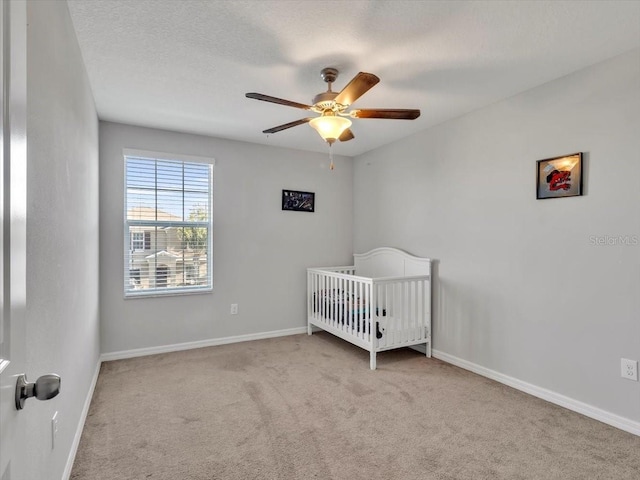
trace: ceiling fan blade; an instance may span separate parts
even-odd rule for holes
[[[298,120],[285,124],[280,125],[263,131],[262,133],[268,134],[275,133],[290,128],[307,123],[312,119],[310,118],[305,118]]]
[[[353,133],[348,127],[347,129],[343,131],[343,132],[338,139],[342,142],[348,141],[354,138],[355,138]]]
[[[359,98],[370,89],[377,84],[380,80],[376,75],[364,72],[359,72],[342,90],[335,99],[335,102],[345,105],[351,105]]]
[[[420,115],[420,110],[416,109],[359,109],[351,111],[351,116],[358,118],[371,118],[394,119],[399,119],[412,120],[418,118]]]
[[[270,96],[258,93],[245,93],[246,97],[249,98],[283,105],[306,110],[310,110],[311,106],[291,101]]]

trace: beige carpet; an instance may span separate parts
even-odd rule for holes
[[[326,333],[292,336],[111,362],[103,364],[71,477],[75,480],[158,479],[176,480],[375,479],[439,479],[634,480],[640,479],[640,438],[624,432],[408,349],[379,354],[378,371],[369,371],[368,353]]]

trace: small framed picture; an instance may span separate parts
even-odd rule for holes
[[[537,199],[544,199],[577,196],[582,195],[582,152],[537,161]]]
[[[282,210],[286,210],[308,212],[314,212],[315,197],[315,193],[290,190],[282,190]]]

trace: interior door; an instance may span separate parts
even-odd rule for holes
[[[26,25],[26,3],[22,0],[0,0],[0,41],[2,48],[0,63],[0,87],[2,104],[0,110],[0,246],[2,253],[0,257],[0,341],[0,480],[19,480],[24,478],[24,471],[20,468],[29,460],[24,458],[24,447],[26,439],[24,419],[25,413],[16,409],[15,394],[18,375],[24,372],[25,362],[26,255]]]

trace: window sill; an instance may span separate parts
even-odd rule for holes
[[[124,298],[126,300],[139,299],[150,298],[167,297],[184,296],[195,295],[210,294],[214,291],[212,287],[207,287],[207,288],[188,290],[173,289],[164,291],[162,292],[158,291],[154,291],[147,293],[125,293]]]

